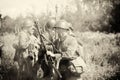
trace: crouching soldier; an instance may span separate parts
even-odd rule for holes
[[[71,35],[72,29],[70,25],[68,25],[68,22],[64,20],[61,20],[57,22],[54,28],[55,28],[55,30],[58,35],[58,39],[56,39],[55,43],[54,43],[57,49],[62,52],[62,57],[66,57],[66,58],[70,59],[69,65],[68,68],[70,71],[70,72],[69,71],[67,75],[67,73],[63,73],[63,78],[64,76],[65,80],[69,78],[69,79],[72,78],[70,79],[75,80],[79,79],[81,74],[83,73],[86,66],[85,62],[84,61],[81,57],[80,55],[81,53],[79,52],[79,48],[81,48],[81,47],[78,43],[76,39],[74,34],[72,33]],[[67,77],[70,76],[71,76],[72,77]],[[70,74],[69,76],[69,72]]]

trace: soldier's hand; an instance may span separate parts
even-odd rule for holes
[[[55,54],[53,52],[49,51],[47,51],[47,55],[52,56],[50,57],[55,57]]]
[[[63,56],[59,53],[55,53],[55,58],[57,59],[61,59],[62,57]]]

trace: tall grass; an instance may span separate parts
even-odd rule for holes
[[[4,43],[4,45],[2,49],[2,53],[3,51],[2,56],[2,65],[7,66],[5,67],[9,67],[13,65],[13,60],[15,53],[15,49],[13,48],[14,38],[15,40],[15,35],[13,34],[5,33],[4,36],[0,37],[1,38],[3,43]]]
[[[86,62],[87,66],[87,69],[84,75],[83,76],[84,79],[87,80],[105,80],[111,78],[113,76],[119,76],[115,74],[119,72],[120,64],[119,65],[120,57],[120,49],[118,44],[117,46],[117,41],[116,37],[118,37],[118,35],[112,34],[106,34],[97,32],[97,33],[90,32],[86,32],[84,33],[75,33],[79,36],[76,37],[78,37],[78,41],[79,41],[83,44],[84,50],[84,54],[82,56]]]

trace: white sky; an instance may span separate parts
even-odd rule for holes
[[[19,15],[22,14],[24,16],[28,13],[34,13],[35,15],[39,15],[42,13],[40,12],[45,12],[46,14],[47,10],[52,11],[53,15],[55,12],[55,6],[57,3],[59,7],[58,11],[59,9],[59,13],[60,12],[64,11],[64,7],[69,3],[67,2],[71,0],[0,0],[0,12],[4,15],[2,16],[7,15],[8,15],[14,18]]]

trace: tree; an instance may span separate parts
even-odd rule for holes
[[[75,6],[76,4],[77,11],[75,13],[71,13],[71,11],[66,10],[66,14],[65,14],[61,17],[67,20],[72,23],[75,29],[75,30],[84,31],[89,31],[87,30],[96,31],[110,31],[111,27],[110,28],[111,24],[109,24],[109,22],[111,19],[111,12],[113,8],[113,4],[112,1],[108,0],[74,0],[73,2],[72,0],[72,5],[74,1]]]

